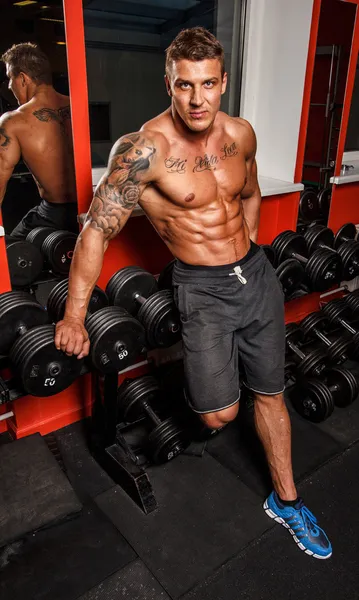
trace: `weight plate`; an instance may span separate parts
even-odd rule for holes
[[[358,318],[359,316],[359,290],[355,290],[357,291],[352,292],[345,297],[344,299],[347,304],[350,308],[350,309],[353,313],[354,318]]]
[[[342,263],[339,255],[328,250],[320,249],[314,252],[310,257],[306,266],[306,273],[310,281],[311,287],[313,291],[320,292],[325,291],[341,281],[342,271]]]
[[[77,235],[71,232],[59,230],[54,232],[47,236],[42,245],[42,252],[49,263],[52,271],[57,274],[61,275],[65,275],[69,273],[74,250],[77,239]]]
[[[334,241],[334,249],[338,249],[340,245],[344,242],[348,240],[355,240],[357,233],[355,225],[352,223],[347,223],[342,226],[338,231],[335,236]]]
[[[153,275],[141,268],[136,266],[130,266],[119,270],[110,279],[106,287],[106,292],[112,305],[124,307],[131,315],[136,315],[142,304],[135,298],[138,294],[146,299],[158,290],[157,282]]]
[[[332,340],[332,336],[330,336],[331,345],[327,349],[327,355],[328,359],[331,364],[341,364],[345,362],[352,354],[352,348],[353,344],[352,339],[348,338],[342,336],[336,339]]]
[[[36,246],[24,240],[17,240],[9,236],[5,236],[6,246],[6,251],[11,282],[12,286],[19,287],[27,286],[34,282],[41,273],[43,266],[43,258],[41,253]]]
[[[25,391],[29,394],[42,397],[54,395],[62,391],[71,385],[79,375],[82,367],[83,361],[74,356],[67,356],[64,352],[57,350],[54,344],[55,329],[53,325],[43,325],[29,331],[16,341],[10,353],[10,357],[21,380]]]
[[[346,317],[350,318],[350,311],[344,299],[340,299],[335,299],[330,301],[324,305],[322,309],[325,315],[334,323],[339,322],[340,319],[345,319]]]
[[[179,313],[173,299],[172,292],[168,290],[163,290],[155,293],[142,305],[138,313],[138,318],[145,328],[148,346],[152,348],[161,347],[169,347],[173,345],[181,339],[181,323]]]
[[[284,295],[287,297],[294,292],[294,290],[298,288],[304,280],[305,274],[304,268],[302,266],[297,260],[293,259],[287,259],[280,264],[277,268],[275,272],[278,279],[281,284],[283,291]]]
[[[189,435],[175,423],[172,418],[168,418],[150,432],[148,439],[149,445],[153,460],[156,463],[163,463],[173,459],[187,447],[189,443]]]
[[[262,244],[261,247],[270,263],[271,263],[273,267],[276,263],[276,252],[272,245],[266,244]]]
[[[304,238],[307,244],[309,254],[311,254],[316,250],[320,248],[324,248],[329,249],[333,248],[334,240],[334,234],[330,228],[321,225],[315,224],[314,226],[308,227],[304,233]]]
[[[34,327],[48,323],[48,316],[46,311],[31,295],[24,292],[7,292],[0,295],[0,329],[1,333],[0,340],[0,354],[8,354],[18,335]]]
[[[315,349],[307,353],[305,357],[297,364],[298,373],[305,379],[312,377],[319,377],[325,369],[327,364],[327,360],[326,353],[323,349],[319,348],[315,348]]]
[[[307,188],[301,193],[299,207],[299,214],[302,220],[306,222],[316,221],[320,216],[319,200],[317,194],[315,190],[311,188]]]
[[[320,311],[309,313],[300,323],[300,328],[302,331],[305,338],[315,340],[318,336],[316,330],[320,332],[326,331],[328,329],[329,319]]]
[[[272,243],[272,245],[276,251],[278,264],[289,258],[297,259],[300,262],[306,263],[306,259],[308,255],[307,246],[304,237],[292,231],[288,230],[278,235]]]
[[[94,367],[104,373],[117,372],[130,366],[141,352],[145,344],[145,333],[142,325],[128,313],[123,309],[119,307],[107,307],[98,311],[86,319],[86,326],[90,339],[91,344],[90,355]]]
[[[291,400],[296,411],[304,418],[312,422],[317,423],[321,422],[327,419],[334,410],[334,404],[331,393],[327,386],[318,380],[308,380],[307,384],[296,387],[291,395]]]
[[[156,379],[148,374],[147,375],[133,379],[126,379],[118,389],[117,400],[119,411],[123,416],[124,420],[128,423],[132,423],[139,419],[143,414],[141,403],[145,401],[149,402],[152,406],[153,400],[159,392],[159,385]]]
[[[320,191],[318,195],[319,208],[321,215],[322,218],[327,219],[329,215],[331,200],[332,193],[332,189],[333,188],[329,187]]]
[[[172,290],[172,279],[173,271],[176,260],[177,259],[174,259],[168,263],[161,272],[158,279],[158,289],[160,290],[169,289],[167,290]]]
[[[345,407],[349,405],[357,398],[359,391],[359,386],[356,378],[349,370],[338,367],[328,371],[326,379],[327,381],[327,385],[331,391],[335,406],[340,407]]]
[[[352,279],[356,277],[359,273],[359,245],[356,241],[352,240],[348,240],[340,245],[338,249],[338,254],[341,258],[342,262],[342,278],[347,281]]]
[[[49,227],[37,227],[30,231],[26,238],[26,241],[33,244],[41,251],[43,242],[44,242],[48,235],[56,231],[56,229]]]
[[[50,317],[55,323],[59,321],[63,318],[65,310],[66,301],[68,293],[68,286],[69,280],[65,279],[57,283],[52,289],[48,297],[47,305],[47,309]],[[107,296],[103,290],[97,286],[95,286],[90,299],[87,312],[87,315],[93,314],[99,310],[108,306],[108,300]]]

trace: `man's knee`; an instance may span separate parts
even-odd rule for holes
[[[203,414],[200,417],[207,427],[211,429],[218,429],[222,427],[228,423],[234,420],[238,413],[239,403],[237,402],[236,404],[230,407],[216,412]]]

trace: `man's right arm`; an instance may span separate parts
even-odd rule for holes
[[[14,168],[20,159],[21,155],[20,146],[16,136],[13,132],[12,121],[13,117],[12,113],[6,113],[0,117],[0,207],[2,203],[6,192],[7,184],[13,172]]]
[[[69,288],[64,319],[56,325],[55,346],[69,354],[76,354],[80,358],[88,354],[89,342],[84,326],[87,308],[91,295],[102,268],[104,253],[110,241],[121,231],[139,200],[147,184],[153,179],[153,163],[156,150],[154,140],[148,138],[147,134],[140,132],[120,138],[111,151],[107,170],[98,185],[81,233],[78,238],[72,261],[69,280]]]

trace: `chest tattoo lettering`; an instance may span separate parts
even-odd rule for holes
[[[217,165],[219,161],[218,156],[214,155],[208,156],[206,153],[203,157],[199,156],[196,157],[195,161],[195,165],[193,169],[193,172],[201,172],[205,170],[215,170]]]
[[[180,158],[176,158],[171,156],[170,158],[165,159],[164,163],[168,173],[173,173],[184,174],[186,171],[186,167],[187,159],[183,160]]]
[[[220,156],[221,160],[225,160],[228,158],[236,156],[238,153],[235,142],[233,142],[233,143],[229,145],[230,144],[225,143],[223,147],[224,148],[221,148],[222,155]]]

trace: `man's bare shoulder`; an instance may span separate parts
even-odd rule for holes
[[[22,113],[18,110],[20,109],[15,109],[17,110],[7,112],[0,116],[0,127],[5,128],[10,131],[11,130],[15,130],[18,124],[22,124],[24,119]]]
[[[237,143],[242,145],[240,146],[245,149],[245,153],[249,156],[255,154],[257,145],[255,132],[253,128],[250,123],[246,120],[240,117],[230,117],[226,114],[225,128],[226,132],[233,138],[239,142]]]

